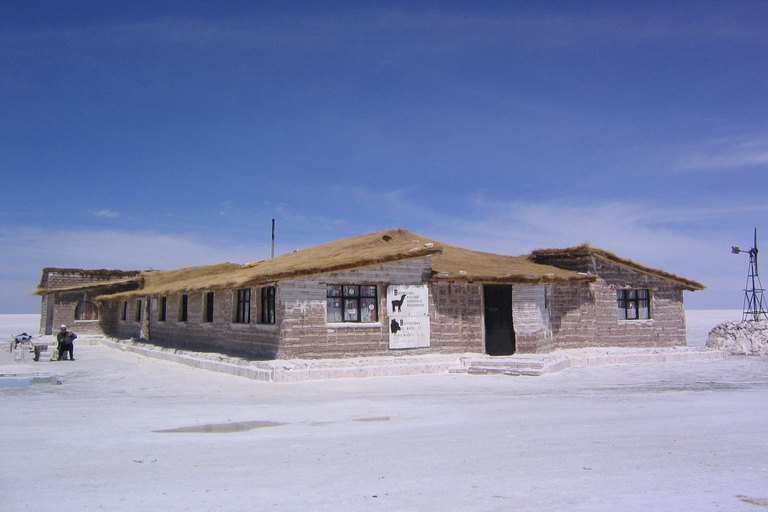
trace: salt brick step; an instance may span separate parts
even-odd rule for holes
[[[506,360],[502,361],[470,361],[467,370],[467,374],[499,374],[515,376],[519,375],[534,376],[540,376],[546,373],[548,364],[539,360]]]
[[[502,368],[494,367],[490,368],[486,367],[473,366],[466,370],[466,374],[477,375],[491,375],[495,374],[497,375],[520,376],[541,376],[546,372],[542,369],[509,368]]]

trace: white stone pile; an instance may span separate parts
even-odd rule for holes
[[[719,325],[710,331],[706,346],[712,348],[725,351],[733,355],[745,355],[768,356],[768,321],[743,321],[741,322],[726,322]]]

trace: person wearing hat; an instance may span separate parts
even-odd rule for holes
[[[61,325],[60,331],[57,335],[58,349],[59,354],[57,360],[61,361],[63,358],[65,350],[69,353],[69,360],[74,361],[73,352],[73,341],[78,337],[74,332],[68,331],[66,325]]]

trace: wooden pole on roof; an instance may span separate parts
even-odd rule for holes
[[[274,258],[274,254],[275,234],[275,220],[273,217],[272,221],[271,240],[271,258]]]

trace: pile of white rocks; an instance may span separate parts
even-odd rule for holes
[[[710,333],[706,343],[707,347],[726,351],[733,355],[747,355],[768,356],[768,321],[743,321],[741,322],[726,322],[715,327]]]

